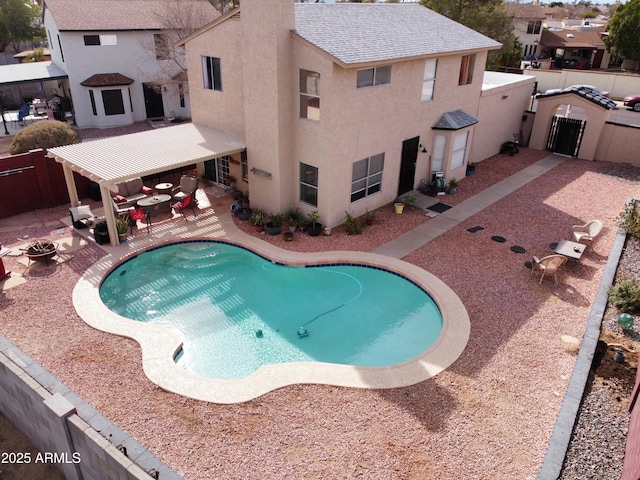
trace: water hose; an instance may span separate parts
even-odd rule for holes
[[[345,306],[355,301],[362,295],[363,291],[363,287],[361,282],[356,278],[348,273],[336,271],[332,270],[322,269],[322,271],[343,275],[344,275],[352,279],[357,284],[359,288],[359,292],[354,297],[335,307],[325,311],[317,315],[312,319],[303,324],[299,329],[297,333],[299,337],[303,337],[308,335],[307,326],[316,320]]]

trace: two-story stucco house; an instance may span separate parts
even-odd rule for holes
[[[171,34],[165,11],[172,2],[153,0],[43,0],[43,22],[48,38],[52,61],[67,73],[69,89],[73,104],[76,124],[81,127],[103,127],[129,124],[149,118],[168,117],[190,117],[190,112],[186,78],[183,71],[173,57],[174,52],[168,47]],[[220,15],[207,1],[191,3],[198,5],[198,28]]]
[[[325,226],[341,224],[347,211],[356,216],[392,201],[398,196],[417,187],[421,180],[430,181],[433,171],[442,171],[447,178],[464,176],[477,118],[487,51],[501,44],[419,5],[395,4],[318,4],[296,3],[292,0],[243,0],[239,7],[185,38],[193,123],[243,135],[246,140],[246,156],[215,159],[215,175],[235,175],[241,188],[248,191],[252,206],[274,212],[298,208],[303,212],[317,210]]]

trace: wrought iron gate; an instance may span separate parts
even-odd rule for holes
[[[552,122],[548,137],[546,149],[552,152],[576,157],[579,151],[586,122],[583,120],[554,116]]]

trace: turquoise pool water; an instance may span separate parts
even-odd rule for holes
[[[155,322],[179,332],[184,345],[176,360],[179,365],[204,376],[219,379],[242,379],[253,373],[262,365],[295,362],[322,362],[361,366],[389,366],[407,361],[423,353],[436,341],[442,329],[442,315],[432,298],[415,284],[394,273],[366,266],[337,264],[307,267],[286,266],[274,263],[248,250],[227,243],[210,241],[194,241],[166,245],[139,254],[116,267],[104,280],[100,288],[100,297],[107,307],[121,316],[143,322]]]

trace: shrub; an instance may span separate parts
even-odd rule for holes
[[[353,217],[350,213],[346,212],[346,217],[344,223],[346,231],[348,235],[354,235],[362,233],[363,227],[361,220],[357,217]]]
[[[31,150],[40,148],[44,150],[54,147],[80,143],[82,138],[68,123],[55,120],[41,120],[25,127],[19,132],[15,136],[10,147],[10,152],[12,155],[25,153]]]
[[[640,237],[640,213],[637,207],[637,199],[631,199],[625,206],[623,211],[620,215],[620,227],[624,229],[629,235],[636,237]]]
[[[632,277],[628,277],[623,279],[622,279],[616,284],[610,287],[608,293],[610,303],[622,312],[631,313],[636,312],[640,310],[640,285],[636,279]]]

